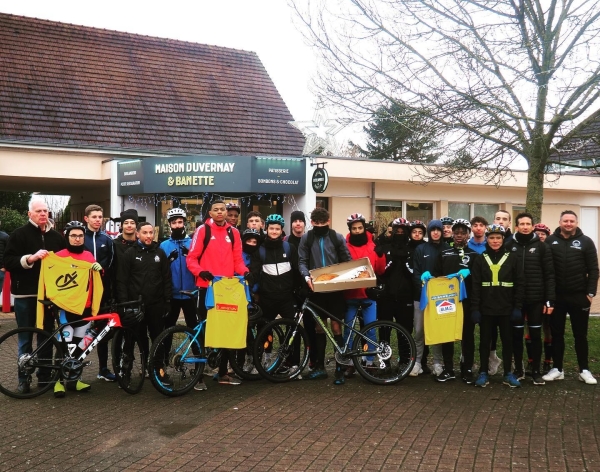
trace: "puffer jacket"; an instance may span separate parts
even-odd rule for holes
[[[509,244],[505,245],[506,249],[514,253],[518,259],[525,277],[525,290],[524,299],[526,303],[544,302],[549,301],[553,303],[556,299],[555,290],[555,274],[551,251],[548,248],[539,238],[534,232],[533,237],[529,239],[517,232],[513,236]]]
[[[367,243],[361,246],[355,246],[350,243],[350,233],[346,237],[347,246],[353,260],[359,259],[364,257],[368,257],[375,273],[378,276],[383,275],[386,263],[384,257],[380,256],[375,253],[375,245],[372,234],[366,231],[367,239]],[[347,299],[366,299],[367,296],[364,288],[357,288],[359,289],[346,290],[343,296]]]
[[[554,233],[547,238],[545,242],[551,249],[556,277],[556,292],[557,298],[572,296],[575,293],[596,295],[599,273],[597,252],[594,242],[582,233],[581,229],[577,228],[576,233],[568,238],[563,237],[558,227]]]
[[[410,302],[414,301],[414,291],[410,263],[411,249],[408,244],[408,239],[406,235],[394,235],[394,238],[389,238],[390,242],[386,244],[376,247],[375,251],[379,254],[383,254],[385,258],[386,266],[382,279],[385,283],[384,297],[395,301]]]
[[[190,299],[185,295],[181,294],[180,290],[191,291],[196,290],[195,277],[189,270],[187,266],[187,257],[191,243],[189,236],[186,236],[182,239],[177,239],[169,238],[161,243],[160,247],[168,257],[174,252],[178,255],[171,263],[170,267],[172,278],[172,293],[171,298],[178,299]]]

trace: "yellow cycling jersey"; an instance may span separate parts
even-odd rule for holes
[[[89,295],[90,276],[92,278],[92,315],[95,316],[98,312],[103,292],[103,287],[100,273],[91,269],[92,263],[70,257],[60,257],[51,251],[42,261],[38,289],[38,300],[49,299],[58,307],[72,313],[83,314]],[[36,323],[39,328],[43,328],[44,306],[38,302],[37,307],[37,318]]]
[[[447,277],[439,277],[427,280],[426,291],[427,300],[424,308],[424,322],[425,344],[432,345],[444,343],[462,339],[463,317],[463,309],[461,299],[461,282],[457,276],[449,280]]]
[[[247,306],[250,300],[249,292],[246,284],[242,278],[236,277],[215,277],[214,281],[208,286],[206,301],[207,313],[205,343],[207,347],[241,349],[246,347],[248,316]]]

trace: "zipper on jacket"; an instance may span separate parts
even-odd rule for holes
[[[322,267],[324,267],[326,266],[325,262],[324,251],[324,237],[321,237],[319,241],[319,246],[321,250],[322,262]]]

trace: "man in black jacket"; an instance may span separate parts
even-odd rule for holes
[[[591,385],[596,385],[597,381],[589,370],[588,361],[588,345],[587,336],[590,306],[593,298],[596,294],[599,275],[597,251],[595,245],[591,239],[583,234],[578,225],[577,215],[572,210],[566,210],[561,213],[558,227],[553,234],[548,237],[545,242],[549,246],[552,253],[556,277],[556,304],[550,321],[554,354],[554,364],[552,369],[543,377],[545,381],[564,380],[563,363],[564,352],[565,346],[564,337],[567,312],[569,314],[575,343],[575,349],[580,370],[579,380]]]
[[[138,225],[137,235],[138,239],[137,243],[127,250],[119,262],[117,277],[117,297],[119,302],[136,300],[141,295],[144,306],[144,320],[138,325],[141,345],[147,357],[149,350],[147,330],[152,341],[161,333],[164,327],[164,316],[170,312],[170,300],[172,289],[170,265],[166,255],[154,240],[154,229],[151,223],[143,222]]]
[[[555,275],[551,251],[539,238],[534,232],[533,217],[530,213],[519,213],[516,218],[517,232],[513,233],[513,238],[505,247],[517,256],[520,266],[524,269],[525,283],[525,290],[523,306],[523,318],[512,325],[513,341],[513,349],[515,366],[514,375],[519,380],[525,380],[523,366],[523,349],[524,321],[527,320],[529,335],[531,340],[532,376],[534,385],[544,385],[545,383],[540,372],[542,348],[541,332],[543,315],[552,315],[555,298]]]
[[[11,291],[15,299],[15,315],[18,327],[36,327],[36,318],[38,284],[41,267],[41,260],[48,255],[49,250],[56,252],[66,247],[65,239],[59,233],[52,229],[48,221],[48,207],[45,201],[38,197],[33,197],[29,204],[29,222],[23,226],[13,231],[9,238],[4,255],[4,266],[11,274]],[[32,352],[32,339],[28,336],[19,335],[18,355]],[[23,375],[19,377],[18,393],[28,393],[30,389],[30,380],[28,376]],[[53,332],[54,320],[50,312],[46,312],[44,319],[44,330]],[[37,374],[39,383],[48,382],[51,374],[40,370]],[[41,356],[48,355],[40,352]]]

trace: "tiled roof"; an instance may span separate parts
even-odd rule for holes
[[[54,22],[0,13],[0,139],[19,142],[180,153],[247,155],[296,156],[302,154],[304,139],[300,132],[288,124],[293,118],[256,53],[208,45],[150,37]]]
[[[556,149],[560,156],[560,162],[579,160],[596,159],[600,158],[600,109],[591,115],[572,130],[557,144]]]

